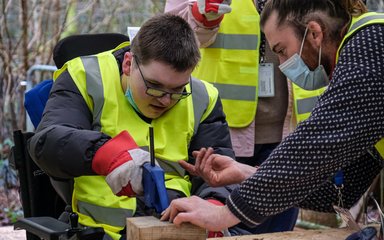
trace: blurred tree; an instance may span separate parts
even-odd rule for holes
[[[52,77],[52,71],[35,71],[31,74],[32,66],[41,65],[53,65],[52,51],[57,42],[64,37],[75,34],[91,33],[114,32],[126,34],[127,26],[139,26],[146,20],[157,13],[163,12],[165,0],[38,0],[0,0],[0,147],[1,152],[0,165],[0,226],[9,224],[22,214],[21,207],[17,192],[17,183],[15,179],[15,175],[8,166],[8,153],[4,147],[12,136],[13,130],[20,129],[25,130],[25,111],[23,106],[27,75],[31,75],[31,80],[33,84]]]
[[[163,12],[165,0],[37,0],[0,0],[0,7],[0,124],[0,142],[7,137],[11,137],[13,130],[18,129],[25,129],[25,112],[23,106],[23,98],[25,90],[25,81],[27,73],[31,66],[38,64],[48,64],[53,65],[52,56],[52,50],[56,43],[63,37],[74,34],[89,33],[116,32],[126,34],[127,26],[139,26],[146,20],[157,13]],[[38,82],[44,79],[51,78],[52,72],[34,71],[32,82]]]

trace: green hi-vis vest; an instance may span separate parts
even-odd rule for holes
[[[118,49],[128,46],[129,42],[122,44],[113,50],[94,55],[75,58],[67,63],[59,70],[54,75],[55,80],[64,70],[68,71],[93,115],[93,130],[97,130],[114,137],[123,130],[127,130],[141,148],[148,148],[149,144],[148,131],[150,125],[141,119],[126,99],[121,84],[121,78],[117,62],[112,52]],[[157,119],[153,119],[151,123],[154,129],[155,157],[165,172],[166,188],[183,192],[186,196],[190,196],[191,183],[189,178],[176,161],[188,158],[188,146],[199,125],[212,111],[218,98],[218,91],[211,84],[192,78],[193,92],[192,96],[181,100],[171,109]],[[79,214],[79,223],[87,226],[98,227],[103,227],[106,232],[115,239],[119,239],[119,233],[126,225],[126,218],[134,215],[136,207],[136,198],[120,197],[114,195],[105,180],[105,176],[82,176],[75,179],[74,191],[72,199],[73,210]],[[190,84],[186,89],[190,91]]]
[[[354,34],[362,28],[373,24],[384,24],[384,14],[377,13],[373,12],[369,12],[362,15],[358,17],[354,17],[353,16],[352,21],[347,33],[343,39],[341,43],[337,52],[336,58],[336,62],[337,62],[339,55],[340,51],[341,52],[344,45]],[[377,143],[376,143],[375,147],[382,157],[384,158],[384,138]]]
[[[252,1],[236,0],[231,3],[232,10],[230,14],[225,14],[214,43],[208,47],[200,49],[202,59],[198,66],[193,73],[193,76],[211,82],[219,91],[220,96],[229,126],[238,128],[247,126],[254,120],[256,112],[258,95],[258,74],[259,56],[260,34],[259,21],[260,17]]]

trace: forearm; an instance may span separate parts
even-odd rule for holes
[[[60,178],[70,178],[85,175],[94,174],[91,168],[92,159],[96,151],[109,137],[98,131],[92,131],[92,115],[85,102],[74,83],[67,72],[64,72],[54,84],[41,121],[34,136],[29,141],[28,148],[30,155],[47,174]]]
[[[243,163],[236,162],[241,173],[242,173],[242,177],[241,182],[245,181],[247,179],[255,174],[258,168],[259,167],[255,167],[245,164],[241,164]]]
[[[49,175],[58,178],[71,178],[86,175],[93,175],[95,174],[92,169],[92,160],[95,152],[110,138],[100,132],[89,130],[80,130],[64,126],[57,125],[53,125],[36,133],[29,141],[28,148],[31,156],[38,165]]]
[[[221,216],[225,219],[228,228],[233,226],[241,222],[230,210],[227,205],[226,205],[221,208],[221,212],[220,216]]]

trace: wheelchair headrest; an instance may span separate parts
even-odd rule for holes
[[[76,57],[90,55],[95,54],[112,49],[116,47],[123,42],[129,41],[129,37],[127,35],[116,33],[103,33],[99,34],[88,34],[74,35],[61,39],[56,45],[53,51],[53,59],[57,68],[59,69],[68,61]]]

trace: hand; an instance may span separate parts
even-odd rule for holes
[[[174,223],[174,224],[179,225],[184,222],[188,222],[206,229],[209,231],[220,231],[229,227],[235,225],[240,222],[230,211],[227,206],[218,206],[214,204],[195,196],[191,196],[193,197],[176,199],[171,202],[169,207],[163,212],[160,220],[164,221],[167,220]]]
[[[209,27],[213,27],[217,25],[222,21],[224,13],[225,14],[231,12],[231,6],[230,8],[231,0],[198,0],[193,4],[192,9],[192,14],[195,18],[197,21],[201,22],[204,26]]]
[[[100,175],[106,176],[106,181],[115,195],[120,196],[127,196],[132,197],[138,195],[143,195],[142,176],[142,167],[145,163],[150,161],[150,157],[149,153],[139,148],[132,137],[125,130],[110,140],[97,150],[92,162],[92,169]]]
[[[202,148],[198,151],[195,151],[192,153],[195,158],[195,165],[190,164],[185,161],[179,161],[179,164],[192,175],[199,176],[203,178],[210,186],[215,187],[223,186],[236,183],[239,183],[251,176],[256,172],[257,168],[253,167],[237,162],[230,157],[218,154],[214,154],[212,148]]]

